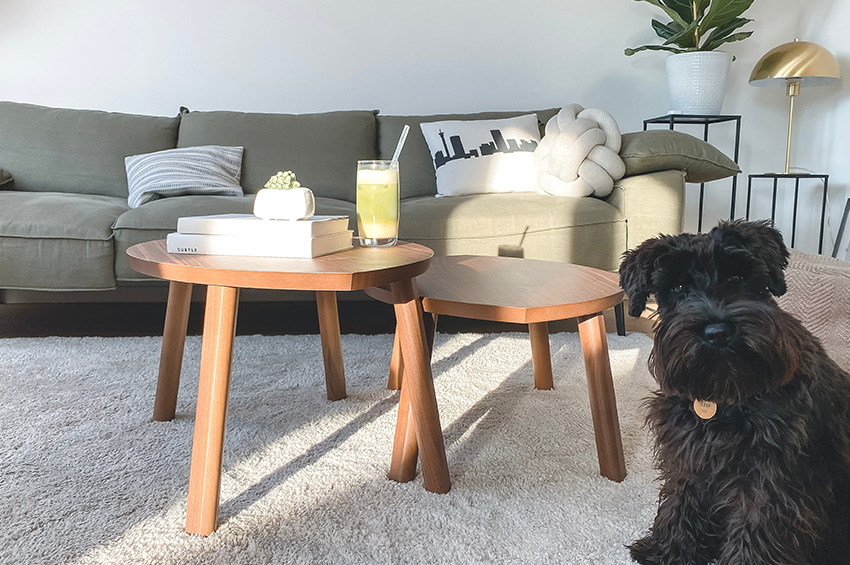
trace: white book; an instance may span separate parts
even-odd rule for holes
[[[277,237],[171,233],[167,235],[167,249],[168,253],[265,257],[292,258],[312,258],[352,248],[352,230],[346,230],[339,233],[312,238],[293,238]]]
[[[306,238],[338,233],[348,230],[348,216],[329,215],[317,216],[302,220],[264,220],[252,214],[220,214],[213,215],[182,217],[178,219],[177,232],[183,234],[205,234],[247,236],[266,236],[276,238]]]

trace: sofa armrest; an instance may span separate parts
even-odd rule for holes
[[[613,190],[606,200],[627,218],[627,249],[633,248],[648,238],[663,234],[676,234],[682,232],[684,223],[685,183],[683,171],[669,170],[652,173],[625,177],[616,182]]]

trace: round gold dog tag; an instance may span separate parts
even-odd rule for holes
[[[716,414],[717,410],[717,403],[710,401],[696,399],[698,400],[694,400],[694,409],[697,415],[701,418],[707,420],[712,418]]]

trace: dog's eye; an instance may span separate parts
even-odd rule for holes
[[[679,284],[672,288],[672,292],[678,294],[679,294],[684,292],[684,285],[680,284]]]

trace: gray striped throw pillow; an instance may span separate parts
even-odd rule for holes
[[[243,147],[211,146],[198,146],[165,150],[147,154],[128,156],[125,160],[129,191],[128,202],[131,208],[136,208],[148,202],[165,197],[187,195],[212,195],[243,196],[243,191],[240,182]]]

